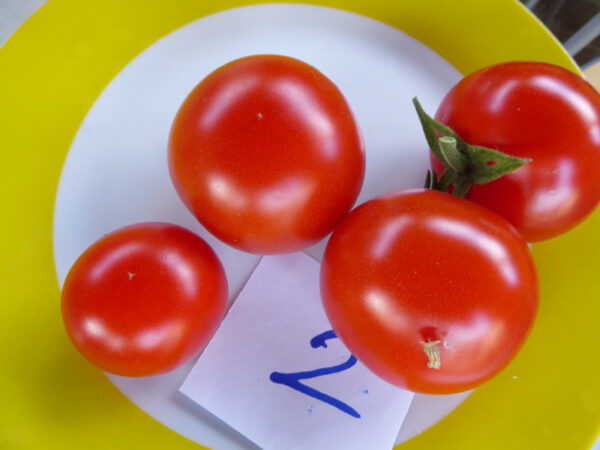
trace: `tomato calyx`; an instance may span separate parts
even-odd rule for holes
[[[442,163],[444,169],[440,177],[433,171],[428,171],[425,183],[425,188],[444,191],[453,186],[453,195],[464,198],[473,184],[485,184],[503,176],[530,162],[532,159],[515,157],[490,148],[469,144],[450,128],[429,116],[423,109],[415,96],[413,101],[427,141],[430,148],[435,157]]]
[[[421,345],[428,358],[427,368],[438,369],[442,368],[441,367],[440,350],[439,346],[441,342],[440,340],[436,340],[432,341],[428,338],[427,342],[421,341]]]

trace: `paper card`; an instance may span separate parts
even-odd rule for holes
[[[297,449],[391,449],[414,395],[385,383],[366,369],[335,336],[322,307],[319,290],[319,264],[303,253],[264,257],[244,288],[213,339],[179,390],[266,450]]]

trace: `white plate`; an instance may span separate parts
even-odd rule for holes
[[[331,79],[345,95],[357,119],[365,140],[367,155],[366,178],[358,203],[385,192],[422,185],[428,164],[426,144],[410,99],[417,94],[425,109],[432,112],[446,92],[461,76],[452,66],[428,48],[396,29],[362,16],[329,8],[295,4],[266,4],[227,10],[198,20],[166,36],[134,59],[107,87],[87,115],[72,145],[61,176],[55,207],[54,228],[54,251],[57,274],[61,285],[74,260],[93,242],[104,234],[127,224],[144,221],[165,221],[182,225],[204,237],[218,254],[226,269],[233,301],[261,257],[237,251],[218,241],[199,225],[178,198],[169,178],[166,160],[167,137],[173,117],[188,92],[205,76],[219,66],[238,57],[262,53],[284,54],[300,59],[314,66]],[[162,423],[192,440],[213,448],[224,449],[253,448],[251,443],[179,393],[178,389],[194,361],[162,376],[132,379],[109,375],[110,380],[137,405]],[[453,410],[468,394],[448,396],[416,395],[398,438],[400,442],[427,428]],[[306,251],[319,261],[324,246],[323,242]]]

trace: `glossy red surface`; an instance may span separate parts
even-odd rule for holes
[[[147,376],[169,371],[188,360],[208,343],[224,316],[228,293],[227,282],[223,268],[215,253],[200,237],[178,226],[160,223],[149,223],[129,226],[108,234],[87,249],[74,264],[65,281],[62,293],[62,313],[67,333],[77,349],[87,360],[106,371],[123,376]]]
[[[464,78],[444,97],[434,118],[450,127],[469,143],[496,149],[511,155],[532,158],[532,162],[499,179],[484,185],[474,185],[466,197],[502,215],[518,229],[528,242],[542,241],[564,233],[584,220],[595,208],[600,200],[600,94],[584,80],[566,69],[547,64],[526,62],[513,62],[485,68]],[[432,166],[439,175],[443,167],[432,154]]]
[[[347,102],[334,84],[312,66],[288,57],[269,55],[258,55],[234,61],[214,71],[193,90],[182,105],[175,119],[170,136],[169,159],[171,177],[179,195],[198,220],[213,234],[230,245],[249,252],[263,254],[292,252],[307,247],[327,235],[354,204],[362,185],[365,167],[364,150],[360,134]]]
[[[475,387],[499,372],[515,355],[523,343],[535,319],[538,302],[538,286],[537,275],[530,251],[522,237],[501,217],[474,203],[432,190],[414,190],[392,193],[364,203],[349,214],[335,231],[329,241],[321,267],[321,292],[325,309],[335,331],[356,357],[372,371],[390,383],[418,392],[445,394],[462,391]],[[430,368],[423,343],[439,341],[440,369]]]

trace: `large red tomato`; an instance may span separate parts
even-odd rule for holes
[[[185,362],[205,346],[216,330],[224,316],[228,293],[227,282],[223,268],[215,253],[200,237],[178,226],[161,223],[145,223],[123,228],[107,235],[88,248],[73,265],[64,283],[62,294],[62,313],[67,332],[76,349],[89,361],[105,371],[124,376],[145,376],[166,372]]]
[[[566,232],[586,218],[595,208],[600,200],[600,95],[592,86],[570,71],[550,64],[527,62],[512,62],[484,68],[464,78],[448,93],[439,106],[435,118],[452,129],[468,143],[492,148],[513,156],[531,158],[532,162],[509,174],[487,184],[473,186],[466,197],[499,213],[515,226],[529,242],[545,240]],[[442,167],[439,161],[432,156],[433,167],[439,175]]]
[[[364,203],[351,212],[334,231],[327,246],[321,268],[321,291],[324,307],[334,330],[355,356],[373,372],[390,383],[413,391],[435,394],[448,394],[473,388],[496,374],[509,363],[521,347],[533,324],[538,304],[538,285],[535,267],[527,244],[514,228],[500,216],[474,203],[432,190],[412,190],[392,193]]]
[[[190,93],[177,114],[172,127],[169,143],[169,163],[172,180],[182,200],[201,223],[214,235],[230,245],[252,253],[267,254],[297,251],[316,242],[328,234],[353,205],[361,188],[364,176],[365,162],[362,140],[349,106],[336,86],[312,66],[292,58],[272,55],[257,55],[233,61],[211,73]]]

